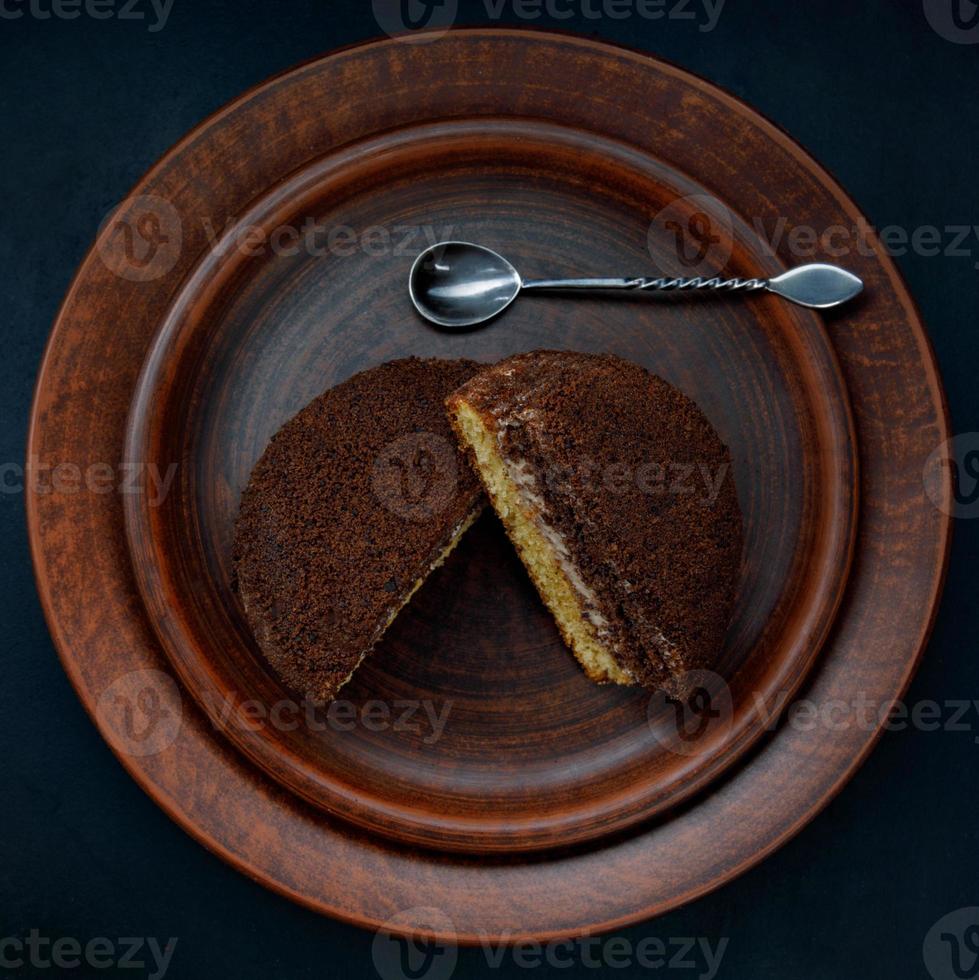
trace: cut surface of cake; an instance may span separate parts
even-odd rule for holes
[[[514,356],[483,370],[446,399],[452,424],[482,479],[492,504],[566,641],[591,680],[632,684],[681,696],[686,692],[690,672],[714,665],[722,649],[736,588],[742,544],[742,523],[731,467],[730,454],[700,409],[676,388],[637,365],[614,356],[555,351],[536,351]]]
[[[277,432],[253,470],[242,498],[236,525],[233,557],[238,589],[248,621],[266,659],[286,685],[313,700],[332,700],[426,576],[439,565],[482,509],[484,498],[477,478],[459,450],[445,414],[444,398],[481,368],[475,361],[410,358],[392,361],[356,375],[312,401]]]

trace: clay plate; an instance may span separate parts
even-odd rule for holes
[[[66,668],[106,736],[144,787],[197,837],[267,884],[321,910],[368,925],[420,904],[443,911],[403,916],[397,926],[462,939],[578,933],[659,912],[713,886],[759,858],[811,816],[853,769],[878,734],[855,725],[805,731],[772,725],[772,711],[800,687],[816,702],[862,693],[885,705],[904,690],[930,623],[947,553],[948,517],[923,494],[924,461],[947,435],[940,386],[921,326],[891,262],[876,252],[845,259],[869,286],[862,302],[827,319],[765,297],[721,302],[525,299],[488,331],[452,337],[428,329],[410,314],[404,282],[413,255],[429,236],[476,239],[512,257],[525,274],[727,270],[744,275],[775,273],[799,260],[766,248],[757,227],[855,225],[859,215],[837,186],[788,139],[744,106],[701,81],[641,55],[583,40],[532,32],[458,31],[430,45],[383,41],[337,53],[268,82],[204,124],[156,167],[107,227],[80,272],[56,325],[38,387],[30,449],[42,459],[129,464],[128,472],[176,473],[161,502],[145,478],[134,493],[32,496],[28,507],[39,585]],[[739,599],[714,692],[720,715],[691,746],[676,737],[673,709],[636,691],[591,686],[568,655],[491,515],[417,596],[343,694],[351,704],[422,702],[447,713],[444,731],[248,724],[238,709],[292,698],[263,667],[232,588],[228,553],[238,494],[270,434],[316,393],[360,369],[408,353],[488,360],[537,346],[610,351],[647,365],[695,398],[731,447],[748,536]],[[179,725],[148,752],[114,706],[128,699]],[[569,76],[602,80],[573,95]],[[292,246],[313,222],[314,248]],[[941,472],[932,494],[946,500],[949,485]]]
[[[206,711],[267,772],[330,812],[404,841],[476,851],[568,846],[630,825],[679,802],[733,762],[800,681],[824,637],[843,589],[855,523],[855,471],[845,389],[819,318],[770,297],[757,302],[527,300],[491,329],[456,338],[430,332],[408,311],[405,284],[411,256],[364,248],[338,257],[314,248],[243,250],[244,229],[261,229],[270,242],[280,228],[443,229],[518,257],[521,269],[593,267],[633,269],[676,262],[671,230],[649,219],[667,209],[685,222],[682,203],[705,195],[655,160],[591,133],[537,122],[464,119],[395,130],[327,155],[279,184],[227,231],[178,296],[153,344],[133,401],[125,457],[161,472],[181,461],[174,487],[160,504],[152,481],[126,499],[130,547],[147,610],[178,673]],[[508,549],[497,521],[488,519],[414,602],[342,699],[430,704],[448,720],[437,741],[433,724],[413,736],[402,728],[257,725],[229,723],[228,708],[257,700],[263,716],[290,696],[265,669],[231,586],[230,545],[240,492],[273,431],[324,387],[389,357],[422,352],[493,360],[534,345],[617,352],[671,380],[703,406],[730,447],[748,534],[739,604],[719,674],[731,687],[723,716],[693,744],[669,739],[673,708],[639,690],[595,686],[577,669]],[[742,227],[715,245],[741,273],[771,265]],[[719,473],[667,473],[649,492],[709,494]]]

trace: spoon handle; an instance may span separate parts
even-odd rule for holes
[[[791,269],[771,279],[748,278],[696,277],[671,277],[616,279],[531,280],[522,284],[522,289],[606,289],[680,291],[684,290],[751,293],[766,290],[801,306],[810,308],[825,309],[839,305],[858,295],[864,287],[861,279],[846,270],[830,265],[815,263]]]
[[[754,278],[746,279],[738,278],[670,277],[640,278],[602,278],[580,279],[533,280],[523,282],[522,289],[614,289],[671,291],[679,290],[755,291],[767,288],[768,280]]]

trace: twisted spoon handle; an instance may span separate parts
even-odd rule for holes
[[[767,289],[769,281],[764,279],[721,278],[717,277],[707,278],[701,277],[681,278],[660,277],[656,278],[640,277],[628,279],[612,279],[608,278],[539,280],[531,280],[523,283],[522,289],[613,289],[670,291],[679,290],[753,291]]]
[[[704,277],[680,278],[661,277],[653,278],[534,280],[522,283],[522,289],[606,289],[679,291],[688,290],[750,293],[766,290],[804,307],[826,309],[847,301],[862,292],[863,283],[856,275],[835,266],[815,263],[788,270],[772,279]]]

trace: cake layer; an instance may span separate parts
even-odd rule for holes
[[[512,357],[482,371],[446,400],[454,426],[480,474],[491,500],[570,647],[592,678],[681,692],[685,673],[714,664],[720,653],[733,602],[742,546],[742,525],[728,451],[698,407],[681,392],[639,366],[615,357],[552,351],[537,351]]]
[[[253,471],[242,497],[235,533],[234,558],[238,587],[249,623],[268,662],[287,685],[307,697],[325,701],[334,697],[422,581],[446,556],[484,505],[478,481],[458,449],[444,412],[444,398],[479,369],[475,362],[408,358],[387,363],[356,375],[317,398],[277,431]]]

